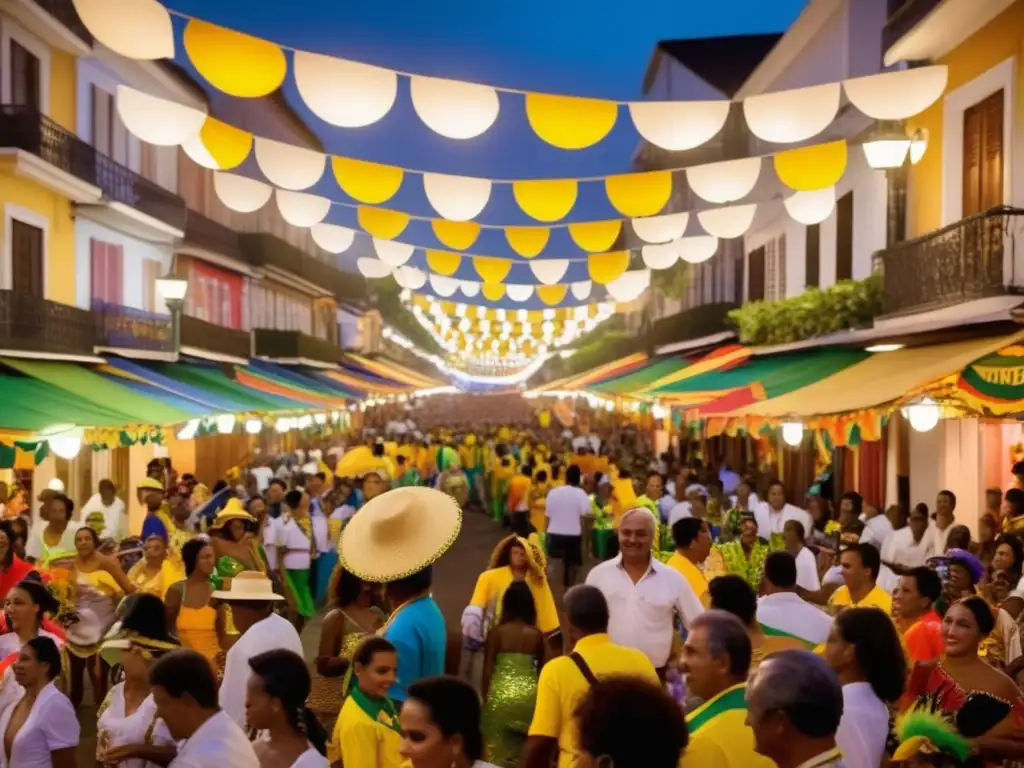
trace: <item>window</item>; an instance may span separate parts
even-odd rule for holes
[[[836,217],[836,281],[852,279],[853,275],[853,192],[852,190],[837,200]]]
[[[12,39],[10,45],[11,102],[15,105],[22,105],[39,111],[41,103],[41,88],[40,65],[39,59],[17,41]]]
[[[818,287],[820,284],[820,224],[815,224],[806,227],[805,264],[805,287]]]
[[[116,305],[123,305],[123,247],[95,239],[90,239],[91,292],[92,301]]]
[[[1004,119],[1004,91],[1000,90],[966,110],[963,115],[963,217],[970,216],[1003,204],[1003,172],[1004,158],[1003,141]]]
[[[12,282],[11,287],[13,291],[42,298],[45,296],[44,280],[44,230],[16,219],[11,219],[12,269]]]
[[[115,108],[114,96],[93,84],[91,88],[92,110],[92,144],[101,153],[124,165],[128,163],[128,155],[129,135]]]
[[[749,302],[758,301],[765,299],[765,266],[766,248],[763,246],[751,252],[748,256],[748,288],[747,293]]]
[[[158,305],[158,300],[156,286],[156,281],[162,276],[163,270],[161,262],[151,259],[144,259],[142,263],[142,298],[141,305],[144,310],[150,312],[163,312],[166,307]]]

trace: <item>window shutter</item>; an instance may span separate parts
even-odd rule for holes
[[[95,301],[106,302],[106,251],[105,244],[95,239],[90,239],[91,287],[91,298]]]
[[[124,305],[123,256],[123,246],[119,245],[107,244],[106,246],[107,258],[106,256],[108,278],[106,295],[109,302],[119,305]]]
[[[837,201],[836,281],[852,279],[853,245],[853,216],[854,196],[852,190]]]

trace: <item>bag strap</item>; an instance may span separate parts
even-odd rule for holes
[[[598,680],[584,659],[579,653],[574,651],[568,656],[575,664],[583,676],[591,686],[595,684],[599,681]]]

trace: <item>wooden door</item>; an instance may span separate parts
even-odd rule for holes
[[[12,290],[18,293],[35,296],[41,298],[45,297],[44,282],[44,235],[43,230],[15,219],[12,222]]]
[[[764,245],[748,254],[748,284],[747,297],[748,301],[759,301],[765,299],[765,264],[766,254]]]
[[[809,288],[820,286],[820,224],[808,225],[806,231],[805,264],[805,286]]]
[[[964,111],[963,150],[963,216],[967,217],[1003,205],[1003,173],[1004,159],[1003,136],[1004,114],[1004,91],[1000,90]]]
[[[836,281],[852,279],[853,255],[853,192],[852,190],[837,200],[837,207],[836,211],[837,221],[836,264]]]
[[[40,110],[40,66],[39,59],[16,41],[11,39],[10,46],[11,100],[14,105],[28,107],[34,110]]]

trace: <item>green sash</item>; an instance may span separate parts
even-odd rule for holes
[[[783,630],[771,627],[759,622],[759,625],[763,633],[767,636],[792,638],[802,643],[810,650],[815,649],[819,645],[797,635],[783,631]]]
[[[366,695],[358,686],[354,684],[349,695],[368,717],[376,723],[401,735],[402,731],[399,724],[397,711],[391,699],[386,697],[381,700],[375,700]]]
[[[746,684],[735,687],[720,695],[696,710],[687,719],[687,727],[691,736],[704,725],[716,717],[728,711],[737,710],[746,710],[747,706],[745,698]]]

